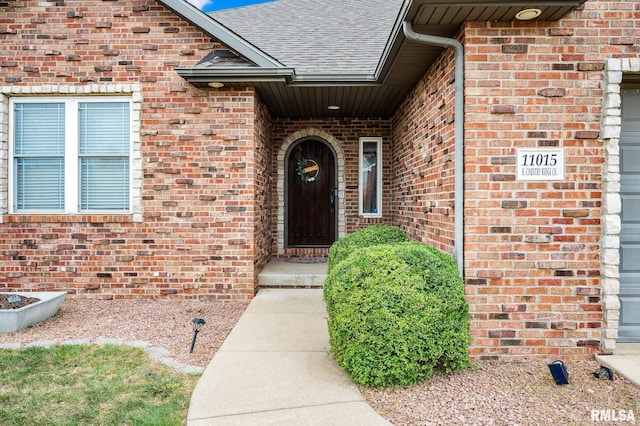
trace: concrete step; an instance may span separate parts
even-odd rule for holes
[[[324,281],[327,276],[327,263],[295,263],[286,261],[282,259],[272,259],[263,269],[259,275],[258,280],[258,287],[263,288],[322,288]]]
[[[603,365],[608,367],[615,371],[618,374],[626,378],[637,386],[640,386],[640,355],[596,355],[596,360]]]
[[[616,347],[612,355],[640,355],[640,343],[616,343]]]
[[[616,347],[612,355],[596,355],[596,360],[602,364],[612,369],[618,374],[626,378],[637,386],[640,386],[640,343],[616,343]]]

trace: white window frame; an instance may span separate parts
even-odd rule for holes
[[[379,218],[383,216],[382,201],[382,157],[382,137],[361,137],[359,140],[359,166],[358,170],[359,190],[359,199],[358,203],[359,207],[359,216],[367,218]],[[364,164],[364,147],[365,143],[376,143],[377,158],[379,163],[376,168],[376,186],[378,190],[376,194],[376,204],[378,208],[376,213],[366,213],[363,211],[364,191],[364,183],[362,177],[363,170],[369,165]]]
[[[59,96],[38,96],[36,97],[13,97],[9,99],[8,124],[9,124],[8,143],[9,152],[8,171],[9,182],[8,189],[8,204],[9,214],[109,214],[132,214],[133,198],[133,144],[134,115],[132,98],[128,96],[77,96],[73,97]],[[15,209],[16,185],[14,150],[14,138],[13,119],[14,121],[14,103],[65,103],[65,157],[64,161],[65,173],[65,205],[64,210],[19,210]],[[129,136],[129,209],[125,210],[116,209],[112,210],[80,210],[79,205],[80,184],[79,177],[80,160],[79,151],[79,135],[78,104],[86,102],[96,103],[101,102],[128,102],[130,110]]]

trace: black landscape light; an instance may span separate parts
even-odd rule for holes
[[[193,318],[192,323],[194,334],[191,346],[190,353],[192,353],[194,349],[195,344],[197,335],[201,330],[205,324],[205,320],[200,318]]]
[[[560,360],[556,360],[548,365],[551,373],[557,385],[564,385],[569,383],[569,376],[564,362]]]
[[[9,295],[7,299],[8,302],[14,310],[18,308],[21,301],[21,300],[20,296],[16,295]]]

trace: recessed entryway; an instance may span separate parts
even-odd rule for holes
[[[277,256],[286,255],[286,249],[292,250],[286,234],[288,218],[287,205],[288,163],[290,159],[291,148],[303,140],[319,140],[329,147],[334,156],[335,178],[334,186],[338,190],[334,192],[335,226],[335,240],[346,235],[345,206],[344,196],[346,187],[344,171],[345,167],[345,157],[339,141],[328,131],[312,127],[290,133],[280,147],[277,157],[277,206],[278,210],[277,217]],[[319,250],[312,245],[309,248],[292,249],[294,250]],[[298,163],[296,163],[293,177],[301,178],[297,173]],[[316,245],[322,250],[326,250],[327,245]],[[331,203],[330,194],[326,194],[327,198]],[[321,255],[314,251],[314,256]]]
[[[337,238],[337,220],[338,196],[335,153],[328,143],[319,138],[312,137],[299,140],[291,146],[287,153],[286,170],[286,222],[285,235],[287,247],[329,247]]]

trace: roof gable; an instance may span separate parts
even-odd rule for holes
[[[246,38],[250,42],[288,67],[295,68],[297,75],[331,74],[342,75],[352,75],[357,74],[374,75],[385,47],[402,6],[404,0],[325,0],[321,2],[314,0],[278,0],[276,1],[210,13],[214,19]]]
[[[160,3],[171,9],[177,14],[200,28],[215,38],[227,47],[257,66],[270,68],[283,66],[278,60],[270,56],[240,36],[218,22],[212,19],[206,14],[191,4],[184,0],[156,0]]]

